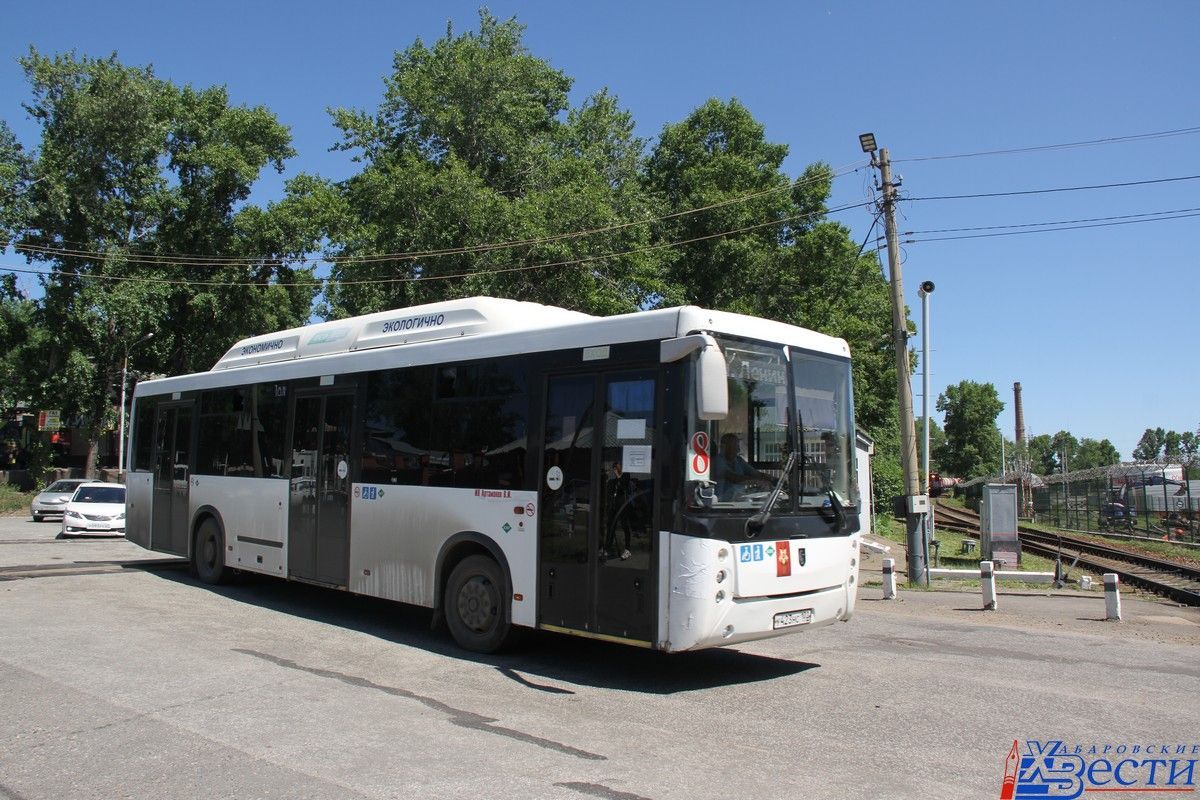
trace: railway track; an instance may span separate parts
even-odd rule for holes
[[[1200,568],[1143,554],[1119,547],[1101,544],[1069,535],[1048,534],[1019,524],[1018,531],[1023,550],[1050,558],[1060,558],[1068,565],[1072,563],[1098,571],[1117,573],[1123,582],[1143,588],[1189,605],[1200,606]],[[938,504],[936,513],[938,526],[958,530],[979,537],[980,517],[969,510]]]

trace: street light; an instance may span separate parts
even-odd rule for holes
[[[923,434],[922,467],[924,472],[926,493],[930,490],[929,476],[929,447],[930,441],[929,386],[929,347],[930,343],[929,328],[929,295],[936,289],[933,281],[924,281],[919,285],[918,294],[922,301],[922,340],[923,348],[922,357],[923,379]]]
[[[929,402],[930,389],[929,354],[930,349],[929,318],[929,296],[935,289],[934,282],[926,280],[921,283],[918,289],[918,293],[922,301],[922,336],[923,346],[922,359],[923,381],[923,431],[922,466],[924,474],[926,496],[931,493],[930,475],[930,425]],[[931,502],[925,516],[926,534],[925,538],[926,554],[925,564],[928,571],[928,544],[931,540],[936,541],[934,510]]]
[[[872,153],[877,149],[877,145],[875,137],[873,133],[864,133],[859,135],[860,145],[864,153]]]
[[[126,401],[128,355],[130,349],[148,341],[155,336],[151,331],[132,344],[125,343],[121,375],[121,383],[118,464],[118,476],[123,478],[125,470],[125,435]]]

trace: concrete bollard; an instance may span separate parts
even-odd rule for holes
[[[1121,611],[1119,587],[1119,576],[1115,573],[1104,573],[1103,578],[1107,621],[1121,621]]]
[[[895,560],[888,558],[883,560],[882,572],[883,592],[883,599],[896,599]]]
[[[982,588],[983,606],[983,610],[996,610],[997,606],[997,600],[994,568],[993,561],[980,561],[980,575]]]

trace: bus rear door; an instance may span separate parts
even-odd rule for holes
[[[296,397],[293,412],[288,524],[288,576],[338,586],[346,586],[348,581],[350,461],[351,434],[354,405],[353,393],[302,393]]]
[[[152,509],[151,547],[156,550],[184,556],[188,556],[189,514],[189,489],[193,431],[193,405],[189,402],[162,405],[158,406],[155,439],[155,470]]]

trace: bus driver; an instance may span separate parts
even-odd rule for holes
[[[713,473],[717,488],[718,501],[732,501],[740,494],[744,494],[744,488],[740,492],[738,487],[758,486],[769,489],[774,484],[770,477],[754,468],[739,455],[740,443],[737,433],[725,433],[720,440],[720,449],[713,462]]]

